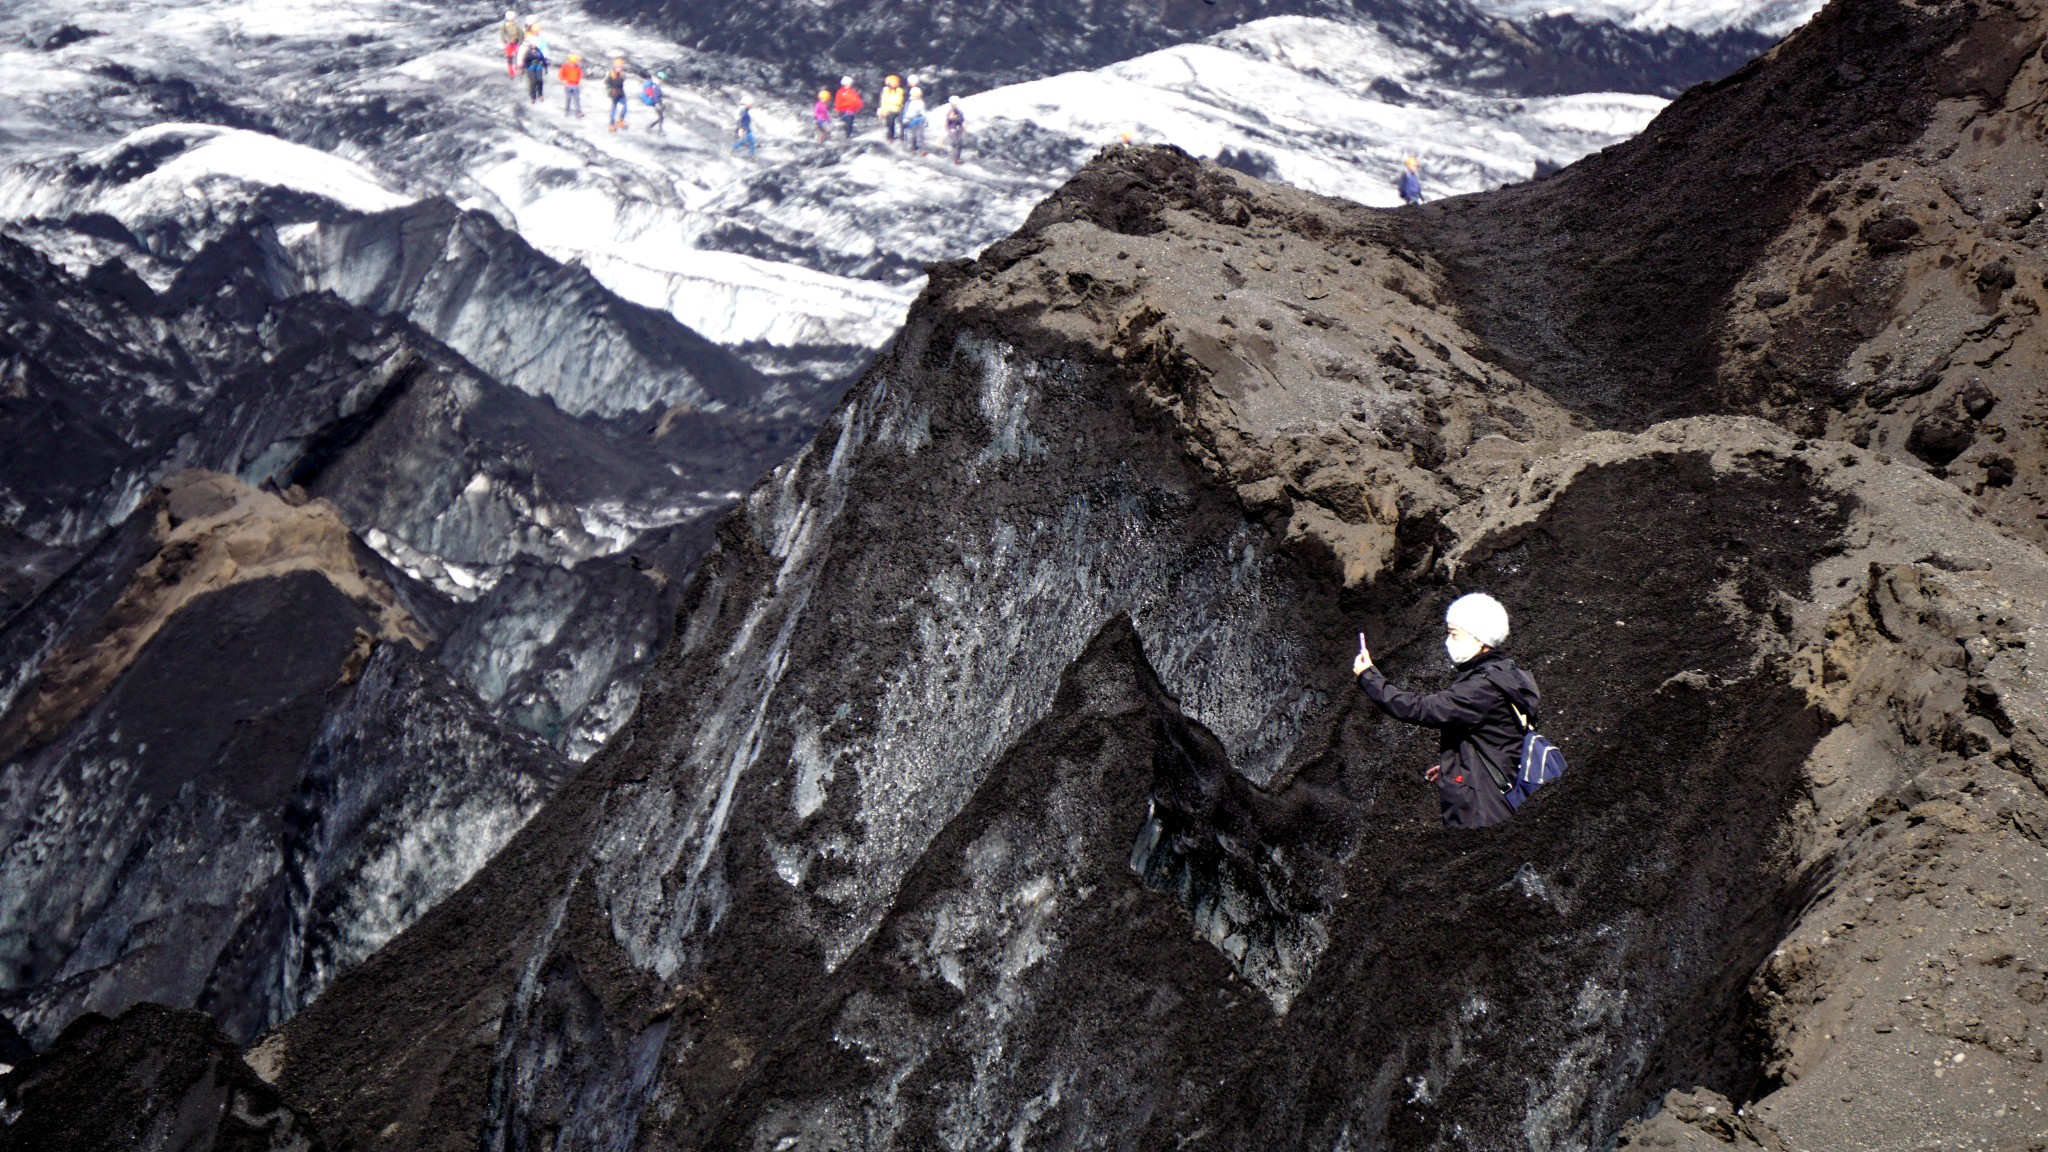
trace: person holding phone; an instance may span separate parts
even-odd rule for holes
[[[1363,632],[1352,670],[1364,692],[1378,707],[1397,720],[1440,730],[1440,753],[1437,763],[1424,773],[1438,793],[1442,823],[1447,827],[1482,828],[1503,822],[1513,814],[1504,797],[1514,780],[1525,730],[1537,723],[1540,694],[1535,680],[1500,649],[1510,636],[1507,609],[1489,595],[1474,592],[1456,599],[1446,613],[1446,650],[1456,672],[1448,688],[1428,695],[1407,691],[1390,684],[1374,665]]]

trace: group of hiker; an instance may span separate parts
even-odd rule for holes
[[[536,105],[544,100],[546,74],[554,62],[539,19],[530,17],[522,22],[514,11],[507,11],[500,29],[508,75],[515,79],[525,76],[529,102]],[[617,56],[603,77],[608,103],[608,131],[626,130],[629,80],[627,60]],[[579,118],[584,115],[580,92],[586,74],[581,55],[571,52],[555,71],[565,91],[564,114]],[[665,95],[660,85],[666,74],[658,73],[645,76],[640,85],[640,99],[655,113],[649,132],[665,134]]]
[[[926,136],[931,117],[922,88],[913,74],[907,86],[899,75],[888,75],[878,96],[876,112],[889,143],[901,142],[918,156],[927,155]],[[833,122],[838,120],[848,140],[855,136],[857,120],[866,107],[866,101],[851,76],[842,76],[837,90],[819,89],[812,114],[820,145],[830,141]],[[966,117],[959,96],[952,96],[945,105],[944,126],[953,164],[963,163]]]
[[[586,74],[580,54],[570,53],[557,67],[539,19],[507,10],[499,30],[509,79],[524,77],[529,104],[538,105],[544,100],[547,74],[553,67],[564,90],[564,116],[582,117],[581,87]],[[926,140],[931,114],[915,75],[906,87],[901,77],[889,74],[878,97],[877,113],[890,144],[901,142],[918,156],[927,155]],[[820,145],[830,141],[833,121],[840,122],[848,139],[855,135],[857,121],[867,104],[851,76],[842,77],[837,91],[821,88],[813,111]],[[615,57],[603,78],[609,107],[607,129],[612,132],[627,131],[629,65],[625,57]],[[638,96],[654,117],[647,131],[665,135],[666,99],[662,85],[668,75],[658,71],[641,76]],[[956,95],[944,107],[944,128],[953,163],[962,164],[966,133],[966,116]],[[752,101],[742,101],[734,128],[732,151],[756,155]]]

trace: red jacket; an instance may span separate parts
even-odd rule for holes
[[[834,98],[834,110],[841,114],[858,114],[864,107],[864,100],[858,91],[849,85],[839,89]]]
[[[579,86],[583,75],[583,70],[580,64],[572,62],[563,65],[559,73],[562,83],[567,86]]]

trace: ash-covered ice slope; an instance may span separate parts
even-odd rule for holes
[[[1901,1132],[2024,1146],[2040,1134],[2048,738],[2039,322],[2045,14],[2034,4],[1840,0],[1765,61],[1681,99],[1643,135],[1546,180],[1411,213],[1377,214],[1149,147],[1111,149],[978,260],[938,268],[905,329],[804,451],[750,492],[686,591],[681,624],[628,727],[450,904],[430,913],[271,1039],[283,1086],[338,1146],[633,1148],[1275,1147],[1556,1149],[1742,1140],[1765,1147],[1899,1147]],[[1417,774],[1432,742],[1373,713],[1345,675],[1360,626],[1401,681],[1439,682],[1442,605],[1470,587],[1502,596],[1573,772],[1500,830],[1444,832]]]
[[[0,302],[7,314],[3,490],[13,566],[0,636],[0,1002],[25,1033],[46,1043],[77,1015],[147,1001],[208,1009],[240,1041],[283,1019],[472,874],[567,776],[631,712],[641,672],[663,644],[679,577],[705,551],[713,519],[811,426],[734,355],[537,251],[489,217],[394,192],[359,165],[248,130],[166,124],[73,156],[16,164],[1,175]]]
[[[355,540],[330,504],[291,505],[218,473],[181,473],[0,631],[9,670],[0,743],[6,789],[0,792],[0,1005],[30,1039],[44,1044],[84,1011],[119,1012],[138,1000],[205,1008],[242,1040],[287,1016],[473,872],[568,774],[568,765],[541,741],[501,724],[421,650],[431,640],[387,570]]]
[[[556,263],[486,216],[389,192],[361,167],[251,131],[187,125],[150,128],[83,155],[19,164],[0,175],[0,209],[12,219],[10,311],[40,321],[12,339],[14,448],[3,467],[12,531],[59,556],[86,546],[131,513],[152,486],[188,467],[329,498],[374,550],[446,601],[448,625],[483,617],[443,659],[486,698],[580,757],[595,747],[630,707],[631,675],[659,643],[662,585],[700,554],[710,523],[759,470],[779,460],[808,428],[745,363],[669,319],[617,298],[580,269]],[[558,652],[549,643],[570,626],[607,633]],[[531,637],[507,646],[480,633],[484,622]]]

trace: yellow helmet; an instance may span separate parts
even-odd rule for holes
[[[888,85],[895,86],[900,84],[900,77],[896,75],[892,74],[887,76],[885,81]]]
[[[818,93],[818,100],[827,100],[831,99],[831,94],[829,90],[821,89]]]

